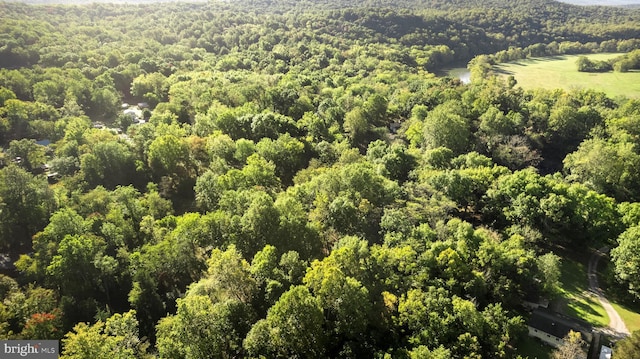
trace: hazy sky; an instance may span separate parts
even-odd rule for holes
[[[640,0],[558,0],[563,2],[568,3],[580,5],[627,5],[640,4]]]

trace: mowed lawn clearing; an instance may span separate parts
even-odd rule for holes
[[[515,345],[516,349],[516,354],[529,359],[549,359],[554,348],[542,343],[539,339],[527,336],[523,336]]]
[[[612,279],[614,275],[613,264],[611,261],[606,261],[599,266],[598,276],[600,281],[601,288],[603,288],[605,295],[624,322],[630,332],[633,332],[640,329],[640,301],[633,300],[633,296],[626,294],[624,287],[616,288],[609,288],[610,285],[614,285]]]
[[[633,71],[625,73],[616,72],[598,73],[592,73],[578,72],[576,62],[580,55],[565,55],[561,56],[534,58],[496,65],[494,69],[505,77],[511,75],[517,80],[519,86],[525,89],[532,89],[537,88],[552,89],[561,88],[566,90],[579,89],[593,89],[604,92],[610,97],[625,96],[631,98],[640,98],[640,71]],[[608,53],[606,54],[591,54],[583,55],[592,60],[606,60],[623,55],[619,53]]]
[[[615,310],[616,310],[622,319],[626,326],[629,331],[633,332],[640,329],[640,314],[635,311],[636,309],[631,308],[628,304],[621,304],[612,299],[610,301]]]
[[[585,321],[596,327],[602,327],[607,326],[609,322],[609,318],[606,312],[597,299],[589,290],[587,272],[587,266],[571,258],[565,256],[562,260],[561,283],[561,296],[555,300],[556,308],[565,314]]]

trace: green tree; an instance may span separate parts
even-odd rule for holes
[[[388,146],[380,139],[369,144],[367,151],[367,158],[372,162],[381,166],[384,174],[395,181],[403,182],[407,180],[410,172],[414,169],[417,164],[417,159],[403,144],[395,144]]]
[[[138,324],[135,311],[131,311],[121,314],[115,314],[106,320],[106,322],[100,321],[92,325],[85,323],[78,323],[71,332],[67,333],[62,341],[63,347],[61,358],[70,359],[93,358],[100,359],[117,358],[115,359],[135,358],[144,359],[152,357],[146,353],[149,344],[139,338],[138,329]]]
[[[629,291],[637,297],[640,297],[640,274],[639,270],[640,266],[640,226],[637,225],[629,228],[618,237],[618,246],[611,251],[612,258],[615,272],[618,278],[628,285]]]
[[[524,247],[524,238],[518,235],[511,236],[507,240],[502,240],[494,234],[486,233],[476,253],[476,268],[481,271],[486,281],[488,301],[490,303],[501,303],[506,308],[513,308],[520,303],[526,292],[536,289],[535,277],[537,268],[534,253]]]
[[[242,341],[250,330],[253,319],[253,314],[249,306],[244,303],[234,300],[213,303],[208,296],[194,295],[189,295],[177,301],[177,311],[176,315],[166,317],[160,320],[157,327],[157,345],[160,358],[186,358],[190,359],[223,358],[231,358],[238,357],[243,355]]]
[[[148,157],[149,165],[156,174],[163,175],[183,173],[186,169],[187,161],[189,157],[189,149],[185,141],[173,135],[165,135],[156,138],[149,146],[148,151]]]
[[[343,126],[349,137],[351,144],[356,147],[365,147],[369,138],[369,134],[372,128],[366,117],[366,112],[360,108],[356,108],[346,113]]]
[[[263,138],[277,139],[282,134],[288,133],[293,135],[297,132],[296,123],[291,118],[275,113],[267,112],[252,116],[251,121],[251,130],[254,140],[258,141]]]
[[[46,272],[53,284],[58,287],[62,295],[70,296],[79,300],[86,298],[92,298],[96,295],[100,294],[99,287],[100,279],[103,275],[100,269],[97,265],[97,259],[104,255],[104,251],[106,246],[103,239],[92,235],[68,235],[63,238],[58,247],[57,254],[52,257],[50,265],[46,268]]]
[[[9,329],[15,333],[21,333],[22,336],[27,337],[38,334],[54,339],[60,338],[62,334],[59,330],[62,326],[62,321],[61,312],[59,306],[59,295],[53,290],[35,286],[32,284],[22,291],[17,289],[7,294],[3,301],[3,307],[6,321]]]
[[[412,359],[447,359],[452,357],[452,354],[450,350],[445,348],[442,346],[432,350],[429,350],[427,346],[423,345],[416,347],[409,352],[409,357]]]
[[[33,236],[32,246],[34,253],[31,257],[26,256],[16,263],[17,268],[25,274],[39,277],[43,276],[53,257],[57,252],[59,245],[67,235],[75,236],[88,233],[89,224],[84,218],[71,208],[62,208],[51,215],[49,222],[45,228]]]
[[[267,244],[272,242],[277,237],[279,229],[279,219],[280,215],[278,211],[274,206],[273,198],[264,192],[254,192],[251,197],[249,205],[246,209],[240,220],[240,224],[244,233],[242,241],[238,244],[242,251],[245,255],[252,256]]]
[[[64,102],[65,88],[65,82],[62,78],[58,78],[54,80],[46,80],[33,84],[33,95],[35,100],[39,102],[45,103],[51,105],[55,107],[62,107]]]
[[[606,72],[614,70],[612,66],[609,62],[605,61],[592,60],[585,56],[580,56],[576,62],[579,72]]]
[[[213,210],[219,207],[220,201],[225,193],[229,191],[256,189],[257,188],[265,190],[268,193],[273,193],[279,189],[280,185],[280,181],[275,173],[275,165],[257,154],[253,154],[247,158],[247,163],[241,170],[235,169],[231,169],[223,174],[218,174],[211,170],[206,172],[196,180],[195,191],[197,203],[203,210]],[[244,207],[245,203],[240,205]]]
[[[225,134],[213,134],[207,138],[206,148],[212,159],[218,158],[222,159],[227,163],[234,163],[234,154],[236,150],[236,146],[235,142],[231,138],[231,137]]]
[[[6,250],[10,248],[14,249],[25,248],[31,244],[31,237],[45,226],[50,215],[54,211],[56,204],[53,193],[44,177],[40,176],[35,177],[24,170],[14,165],[0,169],[0,246]]]
[[[321,358],[325,356],[325,343],[324,320],[323,312],[317,301],[304,286],[295,286],[284,293],[281,297],[269,310],[266,318],[255,323],[247,335],[243,345],[248,354],[252,356],[261,356],[279,358],[304,357],[313,358]]]
[[[565,104],[560,100],[551,110],[548,122],[548,130],[545,136],[550,144],[563,155],[574,150],[587,135],[592,128],[602,122],[602,117],[596,110],[589,106],[582,106],[578,108]]]
[[[306,112],[303,116],[301,120],[297,122],[298,127],[306,131],[308,140],[315,142],[319,142],[325,140],[329,140],[333,139],[333,134],[331,130],[331,125],[327,120],[315,113],[310,112]]]
[[[310,219],[319,222],[320,228],[327,229],[331,228],[343,234],[360,234],[374,238],[379,235],[379,225],[383,208],[393,202],[397,195],[399,189],[398,184],[377,173],[369,163],[354,163],[340,167],[336,167],[322,172],[293,190],[299,197],[302,204],[311,208]],[[313,194],[310,198],[307,194]]]
[[[294,176],[298,171],[306,166],[308,158],[305,149],[305,144],[287,134],[283,134],[274,141],[268,138],[263,139],[257,143],[256,148],[257,153],[263,157],[268,161],[273,162],[276,166],[275,170],[282,183],[287,184],[291,183]]]
[[[430,149],[441,147],[445,147],[450,149],[455,153],[461,153],[468,148],[470,139],[470,130],[468,120],[459,114],[460,103],[450,102],[438,106],[428,113],[423,125],[423,134],[426,147]]]
[[[552,356],[553,359],[572,359],[585,357],[587,353],[585,349],[586,344],[583,340],[579,332],[570,331],[563,339],[563,343],[557,349],[553,351]]]
[[[640,331],[634,331],[631,336],[616,342],[615,349],[612,357],[615,359],[632,358],[636,358],[640,357]]]
[[[80,157],[80,168],[85,179],[91,187],[102,185],[109,189],[113,189],[119,185],[138,184],[135,160],[131,149],[124,143],[117,141],[107,141],[98,143],[94,145],[90,153],[86,153]]]
[[[25,139],[15,140],[10,142],[8,152],[11,157],[14,158],[20,157],[21,159],[20,166],[24,168],[28,171],[33,171],[44,165],[46,160],[44,147],[36,143],[35,140]]]
[[[282,192],[278,197],[274,203],[274,207],[278,211],[279,219],[278,234],[268,241],[273,244],[282,251],[285,252],[290,250],[295,251],[303,258],[313,258],[320,255],[322,244],[320,236],[316,228],[314,228],[309,220],[308,215],[302,203],[294,197]]]
[[[11,90],[4,87],[0,86],[0,107],[4,106],[6,101],[12,99],[16,99],[16,94],[12,91]]]
[[[154,108],[160,102],[166,101],[168,88],[166,84],[167,78],[163,74],[156,72],[151,72],[153,73],[139,75],[138,77],[134,78],[131,84],[131,94],[137,98],[145,100]]]
[[[338,267],[322,262],[314,261],[304,280],[305,284],[312,290],[323,309],[327,323],[332,332],[329,341],[330,353],[338,353],[348,351],[357,356],[366,355],[369,320],[372,308],[368,290],[356,279],[346,276]]]
[[[119,104],[121,103],[120,97],[113,88],[105,87],[92,90],[90,111],[88,114],[109,120],[113,120],[116,115],[119,108]]]
[[[57,173],[62,176],[69,176],[75,174],[80,168],[80,163],[77,157],[69,156],[64,156],[62,157],[56,157],[52,159],[49,163],[52,172]]]
[[[373,94],[369,95],[363,105],[363,110],[367,116],[368,120],[374,127],[378,127],[387,125],[387,120],[388,100],[378,93]]]
[[[640,163],[640,156],[635,149],[635,145],[630,142],[621,142],[617,143],[598,138],[594,138],[583,141],[576,151],[568,155],[564,161],[564,165],[569,174],[569,179],[589,184],[595,189],[615,197],[621,200],[634,200],[640,197],[640,193],[635,192],[635,187],[631,184],[637,180]]]
[[[426,292],[419,289],[413,289],[402,295],[398,305],[398,311],[397,324],[408,329],[406,340],[413,343],[425,345],[428,347],[433,347],[441,341],[451,335],[451,331],[455,319],[452,314],[451,300],[447,291],[442,288],[429,287]]]
[[[5,141],[13,139],[18,139],[38,137],[45,137],[49,133],[39,133],[35,130],[39,127],[52,129],[52,122],[58,119],[60,115],[56,109],[52,106],[44,103],[36,102],[28,102],[17,99],[9,99],[5,101],[4,107],[0,107],[0,119],[2,119],[2,127],[7,133],[1,134]]]
[[[250,266],[248,262],[242,258],[241,253],[237,250],[235,246],[231,245],[227,250],[214,249],[208,263],[207,277],[190,287],[189,293],[201,295],[207,295],[212,298],[215,302],[222,302],[228,300],[238,301],[244,303],[251,303],[257,293],[257,284],[250,272]]]
[[[222,194],[222,190],[218,183],[218,175],[212,171],[207,171],[198,177],[194,188],[196,201],[198,206],[201,210],[208,211],[216,209],[218,206],[218,202]]]
[[[255,298],[259,308],[266,312],[266,308],[271,307],[284,292],[286,288],[287,279],[281,268],[279,268],[279,260],[277,250],[273,245],[266,245],[263,249],[257,252],[254,256],[251,263],[250,271],[257,284],[262,298]]]
[[[541,275],[541,279],[543,283],[543,290],[550,295],[555,295],[559,290],[561,270],[561,261],[560,257],[552,253],[547,253],[537,258],[537,265]]]

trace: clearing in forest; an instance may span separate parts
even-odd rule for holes
[[[576,62],[579,56],[586,56],[592,60],[608,60],[622,55],[622,53],[607,53],[605,54],[568,55],[534,58],[496,65],[495,70],[506,77],[510,75],[514,76],[520,86],[526,89],[540,88],[551,89],[561,88],[566,90],[579,89],[593,89],[604,92],[611,97],[623,96],[631,98],[640,98],[640,71],[632,71],[625,73],[616,72],[594,73],[578,72]]]

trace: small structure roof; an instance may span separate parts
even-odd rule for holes
[[[548,310],[540,309],[536,309],[532,314],[529,320],[528,325],[533,328],[540,330],[559,338],[564,338],[571,330],[582,333],[583,339],[587,340],[586,335],[592,332],[592,327],[587,323],[563,316]]]
[[[600,352],[599,359],[611,359],[612,355],[612,349],[608,347],[603,345]]]

